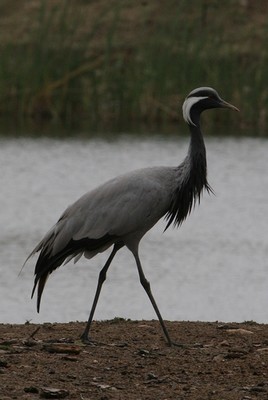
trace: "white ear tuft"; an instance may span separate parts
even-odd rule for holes
[[[206,96],[202,96],[198,97],[187,97],[184,102],[182,108],[183,113],[183,117],[186,122],[187,123],[196,126],[192,120],[191,119],[191,110],[193,106],[201,100],[202,100],[208,97]]]

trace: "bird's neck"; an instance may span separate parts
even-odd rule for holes
[[[179,182],[172,199],[171,204],[166,216],[168,221],[166,229],[170,226],[173,221],[175,225],[180,225],[191,211],[196,202],[199,202],[202,191],[205,189],[209,192],[211,189],[207,181],[207,175],[206,152],[205,146],[199,124],[197,125],[190,125],[191,137],[188,153],[186,158],[181,165],[178,166],[178,172]]]
[[[182,186],[182,190],[185,193],[191,193],[193,203],[200,201],[200,196],[204,189],[211,191],[210,187],[207,181],[207,169],[206,150],[204,141],[202,133],[200,127],[199,123],[196,125],[188,125],[191,133],[190,143],[188,153],[185,162],[187,166],[188,171],[187,175],[183,181]]]
[[[189,148],[188,153],[188,157],[190,164],[190,173],[193,179],[194,184],[197,186],[196,190],[201,191],[204,185],[206,185],[207,181],[206,179],[207,173],[206,150],[204,140],[201,131],[199,123],[196,125],[189,125],[190,133],[191,131],[191,136]]]

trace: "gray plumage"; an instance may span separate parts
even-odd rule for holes
[[[224,107],[238,110],[237,108],[222,100],[213,88],[204,87],[193,90],[187,97],[183,105],[183,116],[190,129],[191,136],[188,154],[182,163],[176,167],[153,167],[137,170],[117,177],[87,193],[66,209],[58,221],[50,230],[32,252],[28,258],[36,253],[40,252],[35,268],[35,278],[32,297],[37,285],[37,308],[39,313],[41,297],[47,278],[56,268],[74,258],[76,262],[83,255],[87,258],[91,258],[113,245],[113,250],[99,276],[97,289],[87,325],[82,336],[83,341],[89,342],[88,334],[103,283],[106,278],[106,273],[116,252],[125,245],[132,253],[136,261],[141,283],[150,299],[161,325],[169,345],[173,344],[152,294],[149,283],[143,273],[138,251],[140,240],[163,216],[167,221],[167,227],[173,223],[178,226],[183,222],[201,196],[203,190],[211,191],[207,178],[206,152],[199,121],[201,112],[206,109]]]

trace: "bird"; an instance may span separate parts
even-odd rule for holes
[[[171,224],[178,228],[191,212],[196,203],[200,202],[201,195],[204,191],[213,192],[207,180],[207,171],[206,150],[200,124],[200,115],[204,110],[216,108],[228,108],[239,112],[238,108],[222,99],[214,88],[208,87],[200,87],[191,91],[185,99],[182,106],[182,114],[190,132],[190,141],[187,154],[183,161],[177,166],[157,166],[144,168],[125,173],[110,180],[85,194],[66,209],[55,224],[46,234],[29,255],[24,264],[36,253],[39,253],[34,272],[34,284],[31,297],[33,297],[37,287],[37,312],[40,312],[40,304],[42,295],[47,279],[52,272],[72,259],[76,262],[83,255],[87,260],[112,247],[111,253],[99,274],[95,295],[86,325],[81,337],[82,342],[86,344],[94,343],[89,334],[98,300],[109,268],[116,254],[121,248],[126,247],[132,254],[136,262],[140,282],[148,296],[159,321],[168,346],[172,346],[177,343],[172,341],[156,302],[151,289],[150,283],[144,274],[139,254],[139,244],[144,235],[163,217],[166,221],[165,231]]]

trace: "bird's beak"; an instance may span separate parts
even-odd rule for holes
[[[228,108],[238,112],[241,111],[238,108],[231,104],[221,99],[220,103],[219,103],[221,107],[226,108]]]

